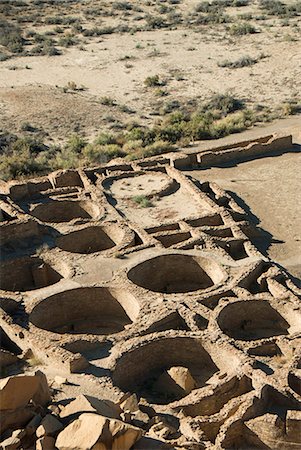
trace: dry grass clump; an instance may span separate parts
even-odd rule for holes
[[[233,69],[247,67],[251,66],[257,63],[258,61],[258,59],[250,57],[251,56],[245,55],[247,56],[243,56],[238,59],[234,61],[225,60],[219,63],[218,64],[219,67],[224,67]]]

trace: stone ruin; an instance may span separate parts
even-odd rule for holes
[[[301,292],[285,271],[259,252],[253,243],[259,232],[246,213],[228,193],[212,182],[200,182],[184,175],[187,168],[201,168],[232,160],[273,153],[292,146],[292,136],[268,136],[264,138],[200,152],[174,153],[118,165],[109,165],[90,169],[61,171],[29,181],[3,183],[0,196],[1,220],[0,322],[1,340],[0,360],[4,379],[0,380],[1,448],[74,449],[251,449],[296,450],[301,448]],[[92,383],[99,396],[86,395],[55,401],[55,386],[49,391],[45,375],[39,371],[28,375],[23,365],[29,356],[39,361],[47,373],[57,373],[68,378],[80,373],[84,383]]]

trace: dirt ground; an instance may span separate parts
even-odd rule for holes
[[[81,133],[92,139],[102,129],[123,127],[133,120],[151,125],[164,114],[164,108],[172,101],[183,103],[200,102],[216,94],[229,93],[244,101],[249,107],[275,109],[292,100],[300,101],[301,79],[299,75],[301,62],[299,16],[287,18],[267,14],[253,1],[242,7],[226,7],[225,12],[232,22],[195,25],[199,13],[194,10],[201,2],[191,1],[173,2],[167,7],[170,21],[171,14],[181,14],[181,21],[166,28],[157,27],[151,31],[145,24],[150,16],[162,20],[167,17],[161,12],[162,2],[132,2],[137,11],[128,9],[126,14],[112,2],[99,2],[95,0],[89,2],[88,6],[101,8],[97,16],[87,15],[85,7],[74,1],[69,10],[63,2],[54,8],[48,5],[43,9],[38,8],[30,1],[27,13],[39,14],[32,24],[29,16],[23,20],[24,13],[21,9],[11,12],[11,18],[21,26],[26,36],[37,33],[33,38],[27,38],[25,49],[26,56],[16,55],[0,63],[0,110],[2,118],[1,127],[11,132],[19,132],[25,122],[44,132],[49,140],[62,142],[72,133]],[[60,15],[67,20],[71,13],[85,30],[100,24],[107,27],[123,24],[140,27],[141,31],[105,34],[98,36],[84,36],[69,25],[58,26],[47,24],[47,19]],[[29,55],[33,45],[31,39],[41,42],[45,39],[52,39],[62,54],[54,56]],[[250,24],[255,27],[256,33],[237,36],[230,35],[229,28],[237,23]],[[233,62],[245,57],[257,60],[255,64],[235,69],[221,66],[224,61]],[[159,75],[162,86],[147,88],[144,82],[147,76]],[[58,46],[61,38],[71,37],[78,43],[66,48]],[[113,105],[103,105],[103,96],[113,101]]]

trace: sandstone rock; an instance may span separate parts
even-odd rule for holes
[[[121,408],[125,411],[127,410],[133,412],[137,411],[139,410],[139,406],[137,396],[134,394],[129,394],[121,399],[121,401],[119,404]]]
[[[33,396],[32,401],[37,405],[41,405],[43,406],[47,404],[51,401],[51,396],[50,391],[48,385],[47,379],[45,375],[45,374],[40,371],[35,371],[35,376],[39,378],[40,382],[38,389]]]
[[[85,412],[94,412],[110,418],[119,418],[122,411],[120,407],[109,400],[101,400],[91,396],[85,395],[81,395],[70,403],[64,408],[60,414],[60,418],[65,418],[69,416],[78,416]]]
[[[112,436],[112,450],[129,450],[132,446],[142,435],[142,431],[138,428],[125,424],[118,420],[113,419],[109,421],[109,430]]]
[[[37,404],[44,405],[51,400],[46,377],[42,372],[38,372],[32,376],[22,375],[14,376],[6,378],[0,381],[0,410],[14,410],[26,406],[31,399]]]
[[[19,427],[24,427],[35,415],[34,411],[30,408],[20,408],[16,410],[8,410],[0,411],[0,428],[2,433],[8,429]]]
[[[156,438],[156,437],[160,439],[170,439],[174,436],[177,431],[175,428],[168,424],[162,421],[157,423],[153,424],[149,430],[149,435]]]
[[[132,446],[142,435],[142,431],[139,429],[115,419],[111,419],[92,413],[84,413],[64,429],[58,436],[56,443],[56,447],[60,450],[88,450],[93,448],[93,450],[129,450]]]
[[[50,436],[44,436],[36,441],[36,450],[55,450],[55,438],[54,438]]]
[[[291,388],[298,394],[301,395],[301,369],[294,369],[296,370],[291,370],[288,375],[288,383]]]
[[[132,418],[132,413],[129,411],[125,411],[120,414],[120,418],[123,422],[130,423]]]
[[[14,354],[6,350],[0,348],[0,366],[3,367],[9,366],[9,365],[17,363],[19,360],[19,358]]]
[[[0,445],[1,450],[15,450],[21,447],[21,438],[25,436],[26,432],[23,430],[18,429],[18,430],[13,431],[11,436],[4,440]]]
[[[196,383],[192,376],[187,368],[179,366],[175,366],[164,372],[156,381],[153,386],[153,390],[154,390],[160,393],[164,393],[170,396],[181,397],[181,396],[189,394],[192,390],[196,388]]]
[[[27,435],[31,435],[35,433],[40,424],[42,420],[42,417],[39,415],[35,415],[26,426],[26,431]]]
[[[61,411],[62,407],[61,410],[58,405],[53,404],[48,406],[48,410],[52,412],[50,413],[56,414],[54,415],[59,415]]]
[[[147,427],[150,420],[149,416],[145,413],[139,410],[132,413],[131,423],[136,426],[139,427],[143,428]]]
[[[36,433],[37,437],[41,437],[45,435],[50,436],[55,436],[63,427],[63,426],[60,421],[50,414],[47,414],[43,419],[41,425],[37,428]]]
[[[189,394],[192,390],[196,388],[196,383],[192,376],[191,376],[190,372],[188,368],[179,366],[174,366],[176,367],[171,367],[167,372],[177,385],[181,387],[186,394]]]
[[[295,410],[289,410],[288,412],[287,410],[286,421],[286,430],[287,436],[289,440],[301,444],[301,411]]]
[[[285,441],[285,425],[282,419],[278,415],[274,414],[267,413],[255,418],[247,421],[245,424],[246,428],[252,432],[252,442],[256,443],[256,439],[262,444],[267,446],[269,448],[273,448],[273,450],[280,450],[284,449]]]
[[[68,382],[67,378],[59,376],[55,376],[54,381],[57,385],[67,384]]]
[[[150,436],[144,436],[135,443],[131,450],[175,450],[175,447],[163,441],[149,437]]]
[[[187,439],[191,440],[195,440],[196,442],[200,442],[203,440],[207,440],[205,434],[202,430],[198,423],[198,419],[196,418],[184,417],[186,418],[181,419],[180,422],[180,428],[179,426],[180,431]]]
[[[36,392],[38,391],[40,383],[40,378],[37,376],[28,376],[23,375],[19,376],[15,376],[6,378],[0,381],[0,410],[12,410],[17,409],[21,407],[25,407],[33,397]]]

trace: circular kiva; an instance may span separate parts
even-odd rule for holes
[[[224,276],[223,272],[218,264],[211,259],[182,254],[167,254],[152,258],[141,263],[131,269],[128,273],[128,279],[137,285],[154,292],[169,293],[183,293],[207,289],[219,283],[223,280]]]
[[[76,334],[90,334],[103,335],[116,333],[122,331],[125,326],[132,323],[133,316],[133,312],[137,306],[132,304],[134,301],[133,297],[123,298],[123,303],[129,302],[122,306],[118,300],[109,289],[100,287],[85,287],[65,291],[51,296],[43,300],[35,306],[30,314],[29,320],[34,325],[39,328],[61,334],[67,333]]]
[[[60,200],[52,200],[45,203],[39,204],[33,208],[30,212],[31,215],[44,222],[55,223],[68,222],[75,219],[95,219],[100,216],[100,208],[92,202],[84,200],[80,201]]]
[[[84,228],[59,237],[56,241],[56,245],[64,251],[83,254],[88,254],[111,249],[122,242],[124,235],[124,230],[123,230],[117,226],[112,225],[107,227],[93,226]]]
[[[170,338],[162,337],[162,338],[149,342],[130,351],[121,356],[117,361],[113,373],[113,383],[125,392],[129,391],[134,392],[147,399],[150,403],[165,404],[178,400],[190,393],[192,389],[203,387],[208,379],[219,369],[213,361],[198,339],[187,337],[176,337]],[[185,383],[180,383],[182,379]]]
[[[289,331],[290,325],[282,316],[282,315],[271,306],[267,300],[247,300],[245,301],[237,301],[226,305],[220,312],[217,318],[217,322],[222,331],[229,336],[235,339],[248,341],[272,337],[279,335],[287,335]]]
[[[20,258],[2,262],[0,268],[0,289],[11,291],[27,291],[42,288],[53,284],[59,281],[63,276],[47,263],[42,260],[41,258],[25,256]]]
[[[151,197],[157,195],[163,195],[172,190],[176,182],[166,174],[158,172],[148,172],[141,174],[129,174],[107,180],[104,183],[104,188],[110,192],[115,198],[131,198],[137,196]]]

